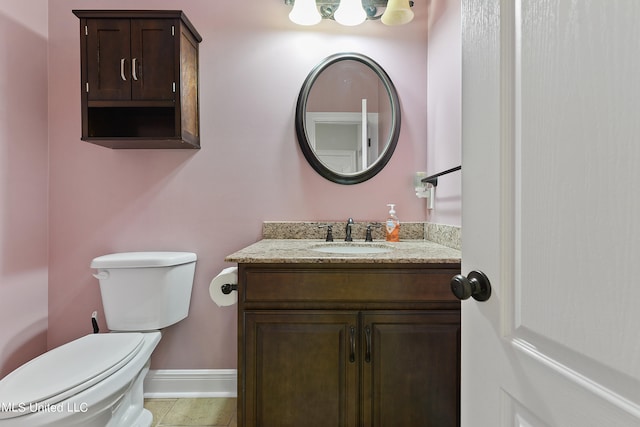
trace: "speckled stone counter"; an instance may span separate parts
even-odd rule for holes
[[[326,234],[326,226],[329,225],[333,227],[333,235],[335,240],[343,240],[345,236],[345,231],[346,221],[339,222],[333,221],[265,221],[263,224],[263,238],[268,239],[322,239]],[[366,229],[367,225],[372,224],[372,236],[375,241],[384,241],[385,237],[381,222],[357,221],[352,226],[352,233],[354,241],[359,240],[364,240],[366,233]],[[411,222],[401,222],[400,235],[401,240],[419,240],[424,238],[425,234],[425,223]]]
[[[263,238],[268,239],[322,239],[326,234],[326,225],[332,225],[334,240],[343,240],[345,235],[345,221],[340,222],[332,221],[264,221],[263,226]],[[400,235],[401,241],[422,240],[428,240],[455,249],[461,249],[461,227],[425,222],[401,222]],[[372,234],[374,241],[384,241],[384,231],[380,222],[374,222],[357,220],[352,227],[353,240],[363,240],[366,233],[366,225],[371,224],[377,224],[372,229]]]
[[[460,262],[461,256],[460,251],[430,241],[420,240],[409,240],[398,242],[390,242],[380,241],[371,243],[357,242],[352,243],[344,242],[326,242],[321,239],[264,239],[226,257],[224,261],[238,263],[379,263],[440,263],[447,264]],[[313,249],[328,245],[339,246],[355,245],[362,246],[388,247],[389,252],[361,254],[325,253]]]

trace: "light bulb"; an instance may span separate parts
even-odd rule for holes
[[[334,14],[334,19],[339,23],[346,26],[354,26],[363,23],[366,19],[366,13],[362,6],[361,0],[341,0],[338,8]]]
[[[403,25],[411,21],[414,17],[414,13],[410,7],[409,0],[389,0],[386,9],[381,18],[382,23],[386,25]]]
[[[318,24],[321,20],[321,16],[317,8],[315,0],[296,0],[292,9],[289,15],[289,19],[296,24],[308,26]]]

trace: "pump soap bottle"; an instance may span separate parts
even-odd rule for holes
[[[389,215],[387,219],[385,228],[386,232],[386,241],[393,242],[399,242],[400,223],[395,210],[395,204],[387,204],[388,207],[390,207]]]

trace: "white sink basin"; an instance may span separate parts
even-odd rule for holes
[[[352,243],[346,242],[344,243],[335,243],[317,244],[311,247],[311,250],[324,253],[343,254],[377,254],[391,252],[395,248],[389,245],[372,243]]]

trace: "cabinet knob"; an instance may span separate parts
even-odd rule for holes
[[[465,300],[471,297],[478,301],[485,301],[489,299],[491,295],[491,285],[487,276],[480,271],[471,271],[467,277],[460,274],[453,277],[450,283],[451,290],[456,297],[461,300]]]

